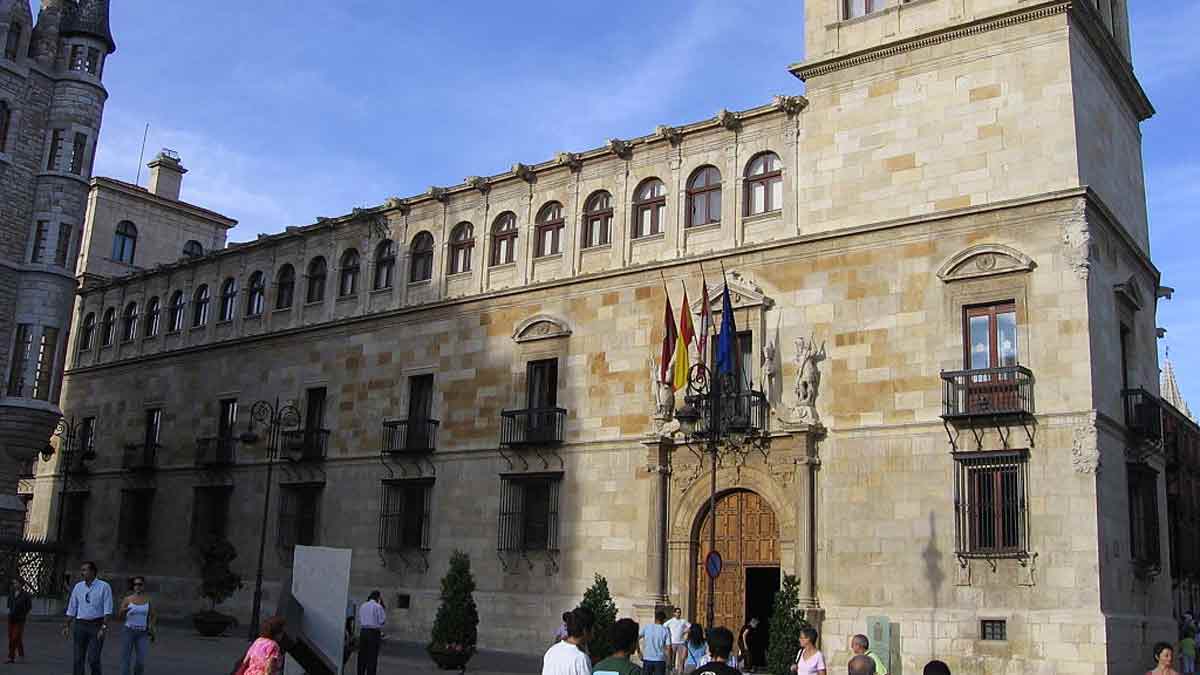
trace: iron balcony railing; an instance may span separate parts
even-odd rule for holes
[[[1034,400],[1034,375],[1028,368],[1021,366],[1007,366],[994,368],[953,371],[943,371],[941,375],[943,383],[943,419],[963,419],[981,416],[1031,416],[1035,413]]]
[[[539,446],[558,445],[563,443],[567,411],[563,408],[547,407],[515,410],[506,410],[501,412],[501,429],[500,444],[506,446]]]
[[[125,446],[122,459],[122,467],[127,470],[138,471],[153,470],[156,465],[157,452],[160,446],[156,443],[148,444],[131,444]]]
[[[232,436],[213,436],[197,438],[196,457],[196,466],[208,467],[228,466],[234,464],[234,451],[237,440]]]
[[[1163,438],[1162,405],[1158,397],[1143,388],[1122,390],[1122,394],[1126,427],[1138,442],[1155,442]]]
[[[414,419],[389,421],[383,423],[383,454],[410,453],[428,453],[436,451],[437,443],[437,436],[440,424],[439,420],[418,418]]]
[[[330,431],[326,429],[301,429],[281,431],[281,437],[283,452],[299,461],[322,461],[326,458],[328,441]]]
[[[714,416],[711,397],[700,398],[700,404],[706,412],[697,419],[695,436],[708,436],[713,425],[711,419],[718,418],[718,436],[722,437],[731,434],[766,434],[769,430],[770,407],[765,394],[756,390],[747,389],[743,390],[722,391],[719,406]]]

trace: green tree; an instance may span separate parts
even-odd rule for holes
[[[770,621],[769,640],[767,659],[768,670],[771,675],[789,675],[791,666],[799,649],[799,633],[801,629],[808,626],[800,610],[799,593],[799,581],[794,575],[785,575],[782,584],[773,601],[773,610]]]
[[[200,595],[210,602],[208,613],[215,613],[215,607],[243,587],[242,577],[231,569],[231,564],[237,557],[237,550],[229,541],[222,539],[213,539],[206,542],[200,552],[201,566],[201,576]]]
[[[589,644],[589,651],[594,663],[609,656],[614,652],[610,639],[610,632],[617,619],[617,608],[611,597],[606,578],[596,573],[593,585],[586,591],[580,606],[588,608],[593,613],[595,621],[592,641]]]
[[[433,626],[429,650],[444,653],[473,652],[477,642],[478,611],[473,596],[476,584],[470,569],[469,555],[460,551],[455,551],[451,556],[449,570],[441,582],[441,604],[437,612]]]

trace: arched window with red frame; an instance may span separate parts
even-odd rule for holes
[[[537,247],[534,257],[547,257],[561,253],[562,237],[564,222],[562,205],[555,201],[546,204],[540,209],[535,220],[536,228],[536,239]]]
[[[721,214],[721,176],[719,170],[710,165],[700,167],[693,172],[687,184],[687,227],[696,227],[720,222]]]
[[[666,222],[666,192],[664,184],[657,178],[648,178],[639,184],[634,193],[632,238],[636,239],[661,234],[664,230]]]

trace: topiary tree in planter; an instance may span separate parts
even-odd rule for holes
[[[232,570],[231,564],[237,557],[236,548],[226,539],[213,539],[204,543],[200,549],[201,569],[201,582],[199,594],[209,601],[209,609],[193,614],[193,621],[198,631],[206,635],[220,635],[230,624],[237,623],[235,618],[216,611],[216,606],[230,597],[243,587],[242,576]]]
[[[588,644],[588,650],[594,664],[614,653],[610,638],[610,630],[617,618],[617,608],[611,597],[606,578],[600,574],[595,574],[593,584],[585,593],[580,606],[588,608],[593,614],[595,620],[592,640]]]
[[[475,652],[477,640],[478,612],[473,596],[476,584],[470,569],[469,555],[461,551],[455,551],[451,556],[449,570],[441,582],[441,603],[436,615],[431,637],[427,650],[437,665],[443,669],[463,669]]]
[[[780,588],[775,597],[769,627],[769,640],[767,658],[768,671],[773,675],[789,675],[791,666],[794,662],[799,649],[799,631],[809,625],[801,611],[799,597],[799,580],[794,575],[785,575]]]

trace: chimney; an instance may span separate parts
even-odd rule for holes
[[[187,170],[182,166],[178,153],[172,150],[164,148],[148,165],[150,169],[149,184],[148,188],[151,193],[164,198],[179,201],[182,179]]]

